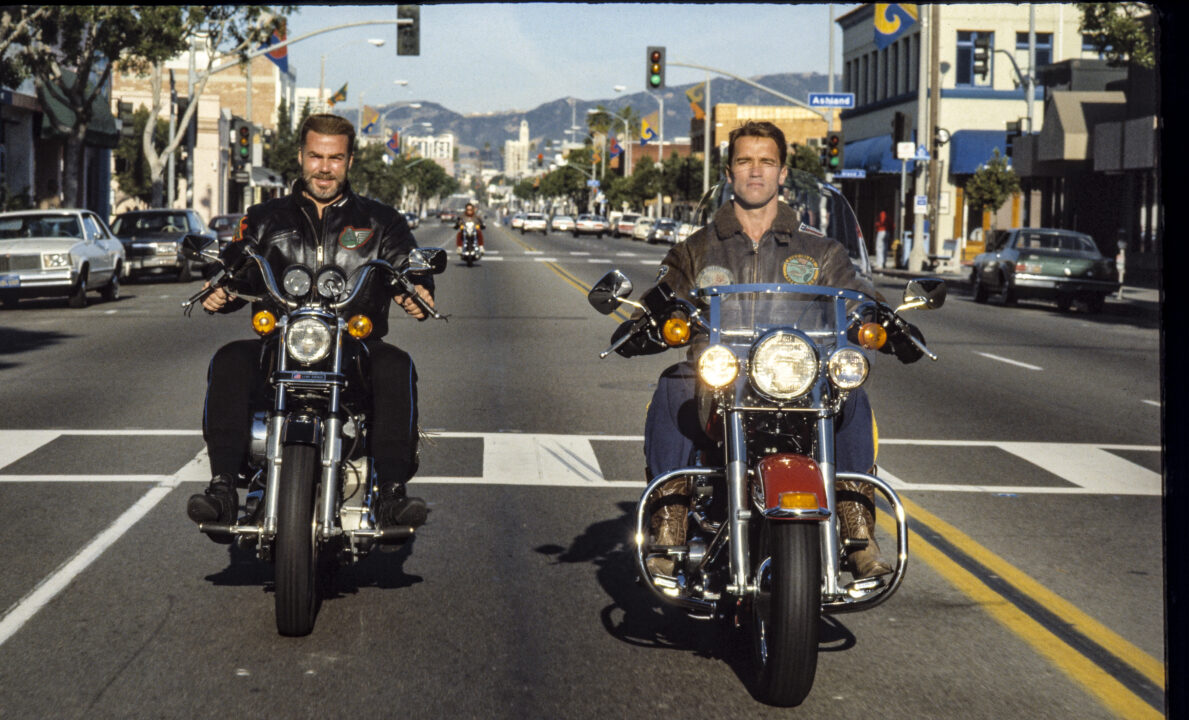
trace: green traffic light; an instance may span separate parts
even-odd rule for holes
[[[660,85],[660,77],[657,73],[650,76],[650,84],[655,87]]]

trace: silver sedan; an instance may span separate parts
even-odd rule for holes
[[[88,291],[98,290],[105,300],[118,300],[120,292],[120,277],[126,259],[122,243],[112,235],[103,220],[89,210],[65,209],[0,213],[0,300],[6,308],[15,308],[23,297],[67,296],[71,308],[86,307]]]

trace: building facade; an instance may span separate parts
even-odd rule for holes
[[[711,133],[711,152],[722,153],[728,142],[731,131],[749,121],[764,121],[774,123],[783,133],[790,146],[797,145],[819,146],[827,135],[829,122],[817,112],[802,107],[785,105],[775,106],[760,106],[720,103],[713,105],[710,113]],[[690,143],[697,154],[703,149],[705,121],[694,118],[691,122]],[[827,111],[834,113],[834,128],[840,130],[839,109]]]
[[[406,149],[410,155],[426,158],[434,161],[446,171],[451,177],[455,177],[455,138],[452,132],[446,132],[435,135],[416,136],[410,135],[402,139],[402,147]]]
[[[504,154],[504,174],[511,179],[520,179],[530,174],[529,159],[531,141],[529,134],[529,126],[527,120],[522,119],[520,123],[518,139],[505,141]]]

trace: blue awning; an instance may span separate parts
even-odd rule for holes
[[[956,175],[973,174],[993,157],[994,151],[998,150],[1000,157],[1006,157],[1006,130],[961,130],[953,133],[950,142],[950,165],[948,172]],[[1009,166],[1011,159],[1007,157]]]
[[[901,169],[901,161],[895,158],[891,134],[863,139],[846,143],[843,158],[844,169],[855,169],[864,170],[869,173],[899,173]],[[914,162],[910,160],[906,165],[906,170],[911,173],[914,169]]]

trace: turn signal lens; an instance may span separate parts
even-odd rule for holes
[[[815,510],[819,508],[819,503],[816,493],[810,492],[790,492],[781,492],[778,499],[778,504],[781,509],[788,509]]]
[[[361,340],[367,338],[373,331],[374,325],[370,318],[361,314],[351,317],[348,323],[348,333],[353,337]]]
[[[275,330],[277,321],[275,316],[268,310],[263,310],[256,313],[252,319],[252,326],[254,331],[261,336],[266,336],[270,334]]]
[[[690,338],[690,330],[688,321],[682,318],[670,318],[663,323],[662,334],[665,341],[670,347],[679,347],[688,343]]]
[[[887,339],[887,332],[882,326],[876,323],[865,323],[860,328],[858,334],[858,339],[861,346],[869,350],[877,350],[883,347]]]

